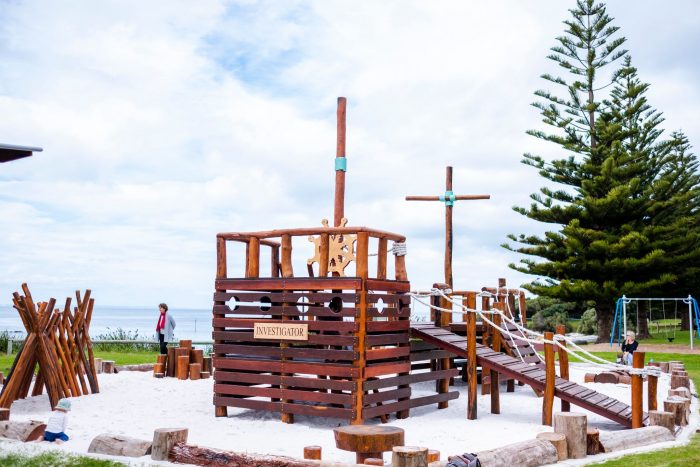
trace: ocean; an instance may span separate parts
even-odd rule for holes
[[[109,333],[121,329],[129,333],[132,337],[136,334],[140,340],[155,339],[155,328],[159,314],[157,307],[132,307],[124,306],[118,307],[102,306],[96,305],[93,311],[90,333],[92,339],[97,340]],[[190,339],[194,341],[212,341],[212,309],[186,309],[170,308],[168,312],[172,314],[176,322],[175,339]],[[7,331],[18,337],[26,334],[25,330],[18,313],[11,305],[0,305],[0,332]]]

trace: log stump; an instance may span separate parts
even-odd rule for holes
[[[593,383],[595,380],[596,374],[594,373],[586,373],[584,376],[584,383]]]
[[[177,368],[176,370],[177,378],[181,380],[187,380],[189,373],[189,356],[177,356]]]
[[[598,429],[592,427],[588,427],[586,433],[586,449],[587,455],[595,455],[601,453],[603,449],[600,443],[600,433]]]
[[[669,363],[667,362],[659,362],[660,364],[659,366],[662,372],[667,373],[669,372]]]
[[[534,439],[500,447],[495,449],[477,452],[476,454],[482,465],[487,466],[532,467],[536,467],[544,465],[557,463],[558,459],[556,448],[548,441]]]
[[[200,371],[200,378],[203,379],[207,379],[211,377],[211,373],[206,371],[202,371],[201,373]]]
[[[586,437],[587,429],[587,418],[585,414],[573,412],[560,412],[554,414],[554,422],[553,426],[554,432],[564,434],[567,442],[567,454],[570,459],[576,459],[585,458],[587,449],[587,441]]]
[[[675,424],[679,426],[686,426],[688,423],[690,401],[689,399],[676,396],[673,396],[664,401],[664,411],[673,413]]]
[[[207,372],[212,373],[212,357],[210,356],[205,356],[207,357],[203,357],[202,370]]]
[[[650,426],[662,426],[668,429],[671,433],[675,435],[675,413],[671,412],[653,410],[648,412]]]
[[[164,363],[156,363],[154,366],[153,371],[154,375],[157,374],[161,373],[161,374],[165,372],[165,367]]]
[[[176,357],[176,347],[167,347],[166,372],[167,377],[175,377]]]
[[[95,371],[99,374],[102,373],[102,366],[103,360],[100,358],[94,358]]]
[[[601,445],[606,453],[638,447],[668,441],[674,440],[674,437],[667,428],[659,426],[648,426],[640,428],[602,433],[600,437]]]
[[[0,437],[17,440],[24,442],[39,440],[43,439],[46,426],[43,422],[37,421],[11,421],[6,421],[0,422]]]
[[[339,449],[356,453],[356,464],[362,464],[367,457],[383,459],[382,453],[386,451],[390,451],[396,446],[402,446],[404,443],[404,430],[400,428],[391,426],[385,426],[349,425],[351,426],[338,427],[333,429],[336,446]]]
[[[152,446],[151,457],[154,460],[168,460],[169,450],[177,443],[186,443],[188,435],[188,428],[161,428],[154,431]]]
[[[189,376],[191,380],[200,380],[201,366],[199,363],[192,363],[190,364],[189,365]]]
[[[303,458],[309,460],[322,460],[322,450],[321,446],[305,446],[303,452]]]
[[[394,446],[392,450],[392,467],[427,467],[428,463],[427,459],[428,455],[428,449],[423,447]]]
[[[9,420],[10,416],[10,409],[8,408],[0,408],[0,421],[5,421]]]
[[[179,343],[179,347],[182,348],[187,349],[189,356],[189,352],[192,348],[192,340],[180,340]]]
[[[132,438],[124,436],[105,433],[97,436],[92,441],[88,449],[88,453],[94,453],[119,456],[134,457],[140,457],[151,454],[152,445],[151,441]]]
[[[679,387],[681,388],[669,389],[668,394],[669,397],[677,396],[690,399],[690,393],[689,389],[684,387]]]
[[[428,463],[436,462],[440,460],[440,451],[436,450],[430,450],[429,448],[428,453]]]
[[[103,360],[102,363],[102,372],[107,374],[111,374],[115,372],[115,362],[110,360]]]
[[[557,456],[559,461],[568,459],[567,445],[566,436],[562,433],[545,432],[536,434],[536,439],[542,440],[550,442],[554,446],[557,451]]]
[[[190,359],[191,363],[197,363],[201,365],[199,366],[203,366],[203,357],[204,357],[202,349],[191,349],[190,354]]]
[[[690,387],[690,381],[688,376],[671,375],[671,389],[675,389],[677,388],[684,387],[689,389]]]
[[[158,354],[157,357],[156,363],[160,363],[164,365],[166,365],[167,361],[167,354]]]

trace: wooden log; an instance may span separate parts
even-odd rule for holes
[[[544,347],[546,374],[545,387],[542,405],[542,425],[552,425],[552,417],[555,383],[556,374],[555,373],[554,352],[553,345],[545,342]],[[552,332],[544,332],[544,339],[548,341],[552,341],[554,336]]]
[[[662,426],[666,428],[675,435],[675,413],[671,412],[662,411],[654,410],[650,410],[648,413],[650,426]]]
[[[683,370],[673,370],[671,374],[673,376],[689,376],[687,371]]]
[[[186,443],[188,435],[188,428],[161,428],[155,430],[152,443],[151,459],[156,460],[169,460],[169,452],[176,443]]]
[[[167,362],[167,354],[159,354],[161,355],[157,355],[157,358],[156,363],[159,363],[164,365],[165,366]]]
[[[322,450],[321,446],[306,446],[303,451],[304,459],[311,460],[322,460]]]
[[[667,362],[659,362],[659,366],[662,372],[667,373],[669,372],[669,363]]]
[[[536,439],[542,440],[550,442],[554,446],[557,451],[558,460],[560,461],[568,459],[567,447],[566,436],[562,433],[545,432],[536,434]]]
[[[200,364],[200,367],[204,366],[203,365],[203,361],[204,357],[202,349],[192,349],[190,352],[190,362]]]
[[[189,373],[189,356],[184,356],[182,355],[177,357],[177,366],[176,370],[177,378],[181,380],[187,380]]]
[[[100,374],[101,372],[102,374],[102,366],[103,360],[100,358],[95,358],[94,360],[94,364],[96,369],[96,373]]]
[[[200,371],[200,378],[203,379],[207,379],[211,377],[211,373],[206,371],[202,371],[201,373]]]
[[[612,384],[631,384],[631,379],[629,375],[619,372],[606,372],[595,375],[593,382],[597,383]]]
[[[684,376],[672,375],[671,378],[671,389],[675,389],[681,387],[690,388],[690,381],[688,376]]]
[[[154,375],[157,374],[163,374],[165,371],[165,367],[164,363],[156,363],[153,368],[153,371]]]
[[[427,456],[428,458],[428,463],[436,462],[440,460],[440,451],[436,450],[430,450],[429,448]]]
[[[606,432],[600,434],[600,441],[605,453],[628,449],[668,441],[673,441],[674,437],[667,428],[659,426],[649,426],[635,429]]]
[[[567,442],[567,451],[569,459],[578,459],[585,458],[587,450],[587,415],[574,412],[561,412],[554,414],[553,428],[555,433],[561,433],[565,435]]]
[[[586,373],[584,376],[584,383],[591,383],[595,382],[595,378],[597,375],[593,373]]]
[[[122,371],[132,371],[145,372],[154,371],[156,364],[148,363],[144,364],[119,365],[115,367],[115,373]]]
[[[17,440],[24,442],[39,440],[43,439],[46,426],[43,422],[31,420],[32,421],[12,421],[8,420],[0,422],[0,437]]]
[[[664,411],[674,413],[674,418],[675,424],[679,426],[686,426],[688,423],[688,412],[687,408],[690,401],[689,399],[683,398],[675,396],[664,401]]]
[[[641,375],[631,375],[631,424],[632,428],[641,428],[643,425],[643,381]],[[641,369],[644,367],[645,353],[637,351],[633,353],[633,368],[637,369]]]
[[[557,463],[558,459],[558,454],[556,449],[552,443],[548,441],[535,439],[503,446],[495,449],[476,452],[477,456],[483,466],[504,467],[536,467],[544,465]]]
[[[392,451],[392,467],[428,467],[428,449],[423,447],[399,446],[395,446]]]
[[[586,451],[587,455],[594,455],[598,454],[602,451],[602,447],[600,444],[600,433],[598,429],[592,427],[588,427],[586,432],[587,446]]]
[[[189,376],[191,380],[200,380],[201,366],[199,363],[192,363],[190,364],[189,365]]]
[[[192,340],[188,340],[180,340],[179,343],[179,348],[186,348],[189,355],[189,352],[192,348]]]
[[[176,372],[177,358],[176,347],[167,347],[166,370],[165,372],[167,377],[174,377]]]
[[[107,374],[111,374],[115,372],[115,362],[110,360],[103,360],[102,363],[102,372]]]
[[[690,399],[690,392],[688,388],[682,387],[681,388],[669,389],[668,391],[668,395],[669,397],[673,396],[677,396],[686,398]]]
[[[0,408],[0,421],[5,421],[9,420],[10,416],[10,409],[8,408]]]
[[[143,440],[115,434],[104,433],[97,436],[91,441],[88,449],[88,453],[95,453],[108,455],[132,457],[140,457],[151,454],[152,442],[147,440]]]
[[[177,463],[213,467],[237,466],[254,467],[318,467],[324,465],[323,461],[307,460],[300,460],[289,457],[277,456],[257,456],[190,445],[183,443],[176,443],[169,449],[169,461]]]
[[[211,373],[213,372],[212,361],[212,357],[210,356],[205,356],[204,358],[203,356],[202,367],[202,371],[208,372]]]

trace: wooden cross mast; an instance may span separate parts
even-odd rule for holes
[[[444,195],[436,196],[406,196],[406,201],[441,201],[445,203],[445,223],[446,227],[445,238],[445,254],[444,261],[445,283],[451,288],[453,287],[452,264],[452,249],[453,239],[452,216],[452,209],[455,201],[462,200],[475,200],[490,199],[490,195],[455,195],[452,191],[452,166],[446,166],[446,191]]]
[[[335,169],[336,173],[335,184],[334,215],[334,222],[333,226],[337,227],[341,225],[341,221],[344,216],[345,173],[346,169],[345,145],[346,139],[346,97],[338,97],[337,118],[337,146],[335,164]]]

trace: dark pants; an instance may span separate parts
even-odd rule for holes
[[[58,440],[67,441],[69,440],[69,438],[64,432],[58,433],[45,432],[44,436],[44,440],[51,442],[53,442],[58,439]]]
[[[160,354],[167,354],[167,344],[164,339],[164,334],[159,332],[158,334],[159,340],[160,350]]]

